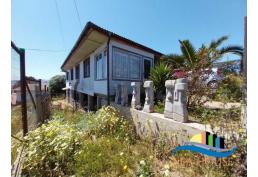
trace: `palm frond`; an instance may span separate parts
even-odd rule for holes
[[[241,56],[243,56],[243,47],[239,46],[226,46],[228,47],[224,47],[219,50],[219,54],[224,55],[222,54],[231,53]]]
[[[188,62],[191,66],[196,60],[196,51],[194,47],[189,40],[182,40],[184,41],[179,40],[179,41],[181,45],[180,47],[183,55],[188,61]]]
[[[214,49],[218,47],[220,45],[229,38],[227,37],[229,36],[224,36],[220,37],[220,38],[216,40],[212,40],[209,46],[209,48]]]
[[[172,68],[177,68],[181,66],[183,66],[183,65],[185,61],[183,56],[182,55],[174,54],[168,54],[170,55],[166,55],[161,58],[161,61],[167,65],[174,67]]]

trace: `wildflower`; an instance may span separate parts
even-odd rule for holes
[[[141,160],[140,163],[142,165],[146,165],[145,161],[143,160]]]
[[[151,156],[148,157],[152,160],[153,158],[152,154]]]
[[[123,168],[124,172],[125,171],[129,168],[128,167],[126,164]]]
[[[121,156],[125,153],[121,152],[120,155]]]
[[[244,131],[241,127],[239,130],[239,133],[243,133]]]
[[[231,156],[234,158],[238,157],[234,154]]]
[[[170,169],[169,164],[165,164],[164,167],[165,169],[169,169],[169,167]]]
[[[164,171],[164,176],[169,176],[170,172],[168,169]]]

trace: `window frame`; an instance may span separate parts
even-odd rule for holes
[[[71,80],[75,79],[74,78],[74,74],[73,67],[70,71]]]
[[[83,77],[85,78],[89,78],[90,76],[90,58],[87,58],[87,59],[83,61]]]
[[[150,61],[150,72],[151,72],[152,67],[153,69],[153,61],[148,58],[145,58],[144,56],[143,61],[142,69],[143,71],[143,76],[142,74],[143,80],[145,80],[149,78],[145,78],[145,70],[144,61],[146,60]],[[149,73],[149,74],[150,74],[150,73]]]
[[[69,71],[66,71],[66,80],[69,81]]]
[[[107,62],[105,61],[106,59],[103,53],[104,52],[100,52],[94,56],[95,68],[95,80],[97,81],[101,80],[105,80],[107,79],[107,75],[106,71],[108,69],[104,67],[107,67]],[[101,69],[101,74],[100,72],[101,77],[98,78],[98,71],[99,73],[98,66],[98,60],[102,60],[101,62],[101,66],[99,66]]]
[[[142,55],[138,53],[133,52],[119,47],[113,46],[112,47],[112,80],[116,80],[121,81],[121,80],[128,81],[140,81],[144,80],[144,59],[151,61],[151,68],[153,68],[154,58],[151,58],[144,55]],[[115,76],[114,70],[115,54],[115,50],[122,51],[120,52],[124,53],[128,55],[128,61],[131,59],[129,59],[131,55],[139,56],[140,60],[139,58],[140,66],[139,64],[140,74],[139,72],[140,76],[139,79],[137,79],[131,78],[129,73],[130,71],[130,67],[128,70],[128,77],[126,78],[120,78]],[[128,63],[129,65],[129,62]]]
[[[75,71],[75,80],[79,80],[80,78],[80,64],[78,64],[77,66],[76,64]]]

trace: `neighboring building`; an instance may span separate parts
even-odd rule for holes
[[[11,83],[11,105],[17,105],[21,103],[21,90],[20,81],[14,80],[12,80]],[[28,88],[26,86],[26,98],[27,102],[30,102],[31,100],[31,95],[29,94],[28,87],[34,99],[36,98],[36,93],[39,91],[36,91],[36,87],[40,85],[36,82],[27,80]],[[43,91],[48,90],[48,81],[43,81],[45,82],[41,82],[41,90]]]
[[[133,81],[141,82],[149,76],[150,70],[154,64],[154,60],[161,58],[162,53],[161,53],[111,32],[100,27],[90,22],[88,22],[85,27],[76,43],[61,67],[62,71],[66,72],[66,80],[67,78],[66,87],[67,101],[71,103],[73,101],[80,103],[80,106],[93,110],[102,105],[111,102],[115,93],[115,89],[116,85],[122,82],[126,82],[128,85],[128,92],[131,94],[132,90],[129,84]]]

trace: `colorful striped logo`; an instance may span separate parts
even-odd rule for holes
[[[179,146],[172,150],[173,155],[174,154],[178,151],[183,150],[189,150],[195,152],[201,153],[205,155],[222,158],[225,157],[227,157],[231,155],[236,151],[237,147],[234,147],[230,149],[225,149],[224,142],[224,138],[220,137],[215,134],[211,134],[211,133],[205,131],[200,134],[197,134],[193,136],[190,140],[190,142],[188,142],[181,146]]]

